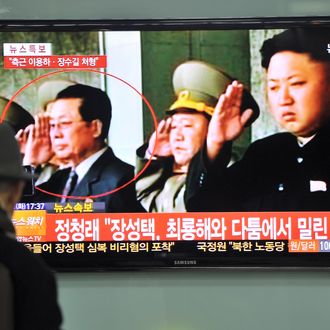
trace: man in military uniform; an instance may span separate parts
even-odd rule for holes
[[[297,29],[287,30],[265,41],[261,50],[262,58],[262,65],[267,71],[267,91],[270,111],[274,118],[287,132],[273,135],[257,141],[251,144],[241,161],[227,167],[231,144],[241,133],[245,122],[251,116],[252,110],[240,111],[241,97],[243,86],[234,81],[220,98],[210,123],[205,148],[193,160],[186,193],[187,210],[200,211],[274,211],[305,210],[330,210],[330,155],[329,150],[330,138],[330,56],[326,49],[329,40],[330,28]]]
[[[185,211],[184,199],[185,183],[190,162],[193,157],[204,144],[208,129],[209,122],[212,115],[219,96],[231,82],[232,78],[219,69],[206,63],[198,61],[188,61],[178,66],[173,75],[173,86],[177,98],[167,112],[169,116],[161,121],[157,129],[157,135],[155,131],[147,144],[138,149],[137,153],[138,159],[136,169],[138,173],[152,156],[152,162],[137,180],[136,185],[138,199],[146,210],[150,212],[181,212]],[[259,107],[246,89],[244,95],[244,105],[253,108],[254,112],[251,121],[258,117]]]

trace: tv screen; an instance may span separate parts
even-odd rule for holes
[[[13,220],[18,240],[33,252],[42,256],[54,269],[66,271],[201,267],[329,267],[330,237],[330,151],[330,17],[287,18],[218,19],[74,21],[1,21],[0,29],[2,51],[1,64],[1,121],[12,126],[21,150],[23,166],[36,177],[26,185],[21,201],[16,204]]]

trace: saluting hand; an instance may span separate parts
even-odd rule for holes
[[[170,141],[169,136],[170,138],[171,123],[171,119],[170,117],[162,120],[159,124],[157,128],[157,135],[155,130],[155,133],[154,131],[149,141],[148,150],[149,153],[159,157],[167,157],[172,156],[172,153],[170,145]]]
[[[234,80],[227,88],[225,93],[221,95],[217,104],[213,115],[210,121],[207,136],[207,154],[210,161],[212,161],[217,157],[225,142],[234,140],[240,136],[243,131],[244,126],[253,113],[252,109],[248,109],[241,113],[241,105],[243,89],[243,85]]]
[[[23,161],[24,164],[34,165],[35,166],[46,163],[50,160],[54,153],[53,152],[51,144],[49,132],[50,132],[49,117],[43,114],[38,114],[40,115],[35,116],[35,125],[30,125],[26,128],[24,133],[27,136],[25,146],[25,153]]]

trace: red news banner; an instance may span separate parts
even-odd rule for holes
[[[95,68],[107,68],[107,60],[105,55],[60,55],[38,56],[33,55],[31,56],[4,56],[4,69],[22,69],[59,68],[74,68],[78,69]]]
[[[13,221],[16,228],[18,239],[24,242],[58,242],[107,241],[111,242],[136,241],[248,241],[268,240],[289,241],[289,252],[326,252],[322,247],[330,238],[328,229],[330,225],[330,212],[275,212],[223,213],[219,212],[199,213],[141,213],[137,214],[117,213],[108,214],[104,213],[49,213],[45,210],[31,210],[29,211],[15,211]]]

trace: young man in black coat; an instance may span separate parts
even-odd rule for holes
[[[273,135],[252,143],[241,161],[227,167],[231,149],[231,142],[241,135],[244,125],[252,113],[248,108],[242,115],[239,111],[243,86],[237,82],[232,83],[220,98],[214,114],[210,122],[205,148],[195,157],[190,167],[186,193],[187,209],[191,211],[281,211],[304,210],[330,210],[330,55],[326,50],[330,33],[330,29],[324,28],[296,29],[285,31],[264,42],[262,49],[262,65],[267,71],[267,92],[270,111],[274,118],[287,132]]]

